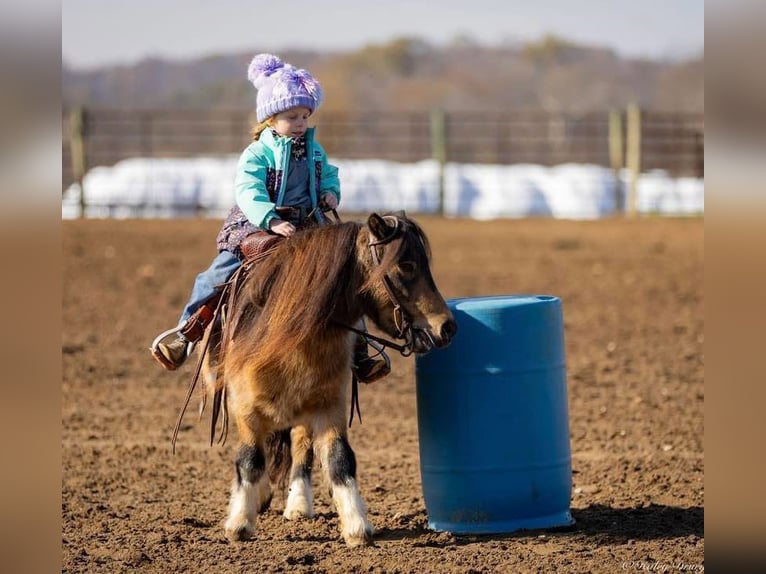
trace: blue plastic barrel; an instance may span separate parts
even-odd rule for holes
[[[552,528],[574,524],[570,509],[571,487],[571,459],[567,399],[564,335],[561,299],[545,295],[512,295],[454,299],[447,301],[458,323],[458,332],[450,346],[416,358],[418,428],[422,485],[429,526],[433,530],[457,533],[504,533],[524,529]]]

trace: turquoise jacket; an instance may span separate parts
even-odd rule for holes
[[[282,205],[287,178],[283,176],[289,164],[292,143],[290,138],[275,136],[269,128],[261,133],[259,140],[253,142],[244,150],[239,159],[235,181],[235,199],[238,206],[250,222],[259,228],[267,230],[270,220],[277,216],[274,207]],[[321,195],[327,192],[333,193],[340,203],[340,184],[337,167],[328,163],[325,151],[314,138],[315,128],[309,128],[305,134],[307,158],[314,165],[309,164],[309,185],[312,207],[316,207]],[[317,220],[321,221],[322,215],[317,211]]]

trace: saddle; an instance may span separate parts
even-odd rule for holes
[[[247,236],[240,244],[241,258],[244,263],[249,263],[254,262],[263,257],[268,252],[279,244],[286,237],[264,231],[257,231]]]

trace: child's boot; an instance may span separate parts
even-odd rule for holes
[[[168,370],[175,370],[183,364],[191,353],[195,344],[203,338],[206,328],[214,317],[216,308],[221,296],[220,292],[206,302],[188,319],[180,326],[162,333],[155,339],[150,348],[152,354],[161,365]],[[175,334],[174,338],[168,342],[166,341]]]
[[[370,383],[388,375],[390,372],[390,361],[388,357],[382,349],[377,349],[379,356],[375,358],[369,356],[367,340],[362,335],[358,335],[355,344],[352,365],[352,370],[360,382],[365,383]]]
[[[162,341],[158,342],[152,350],[155,357],[160,363],[164,367],[169,370],[175,370],[181,366],[185,361],[190,351],[189,347],[191,343],[179,332],[176,337],[168,342]]]

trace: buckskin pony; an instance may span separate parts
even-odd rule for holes
[[[347,439],[346,412],[353,385],[350,367],[355,323],[365,315],[387,336],[405,341],[401,345],[384,341],[405,355],[447,346],[458,330],[455,320],[431,276],[429,243],[421,227],[402,213],[383,215],[372,213],[365,223],[347,222],[305,229],[279,244],[248,273],[228,310],[224,328],[211,331],[212,350],[204,356],[202,371],[208,393],[223,399],[224,421],[234,418],[239,439],[225,532],[230,541],[248,540],[256,533],[256,515],[269,507],[273,488],[289,484],[283,516],[290,520],[313,515],[311,476],[314,457],[318,459],[338,514],[341,534],[348,547],[372,543],[373,531],[356,480],[356,459]],[[213,433],[217,415],[214,403]]]

